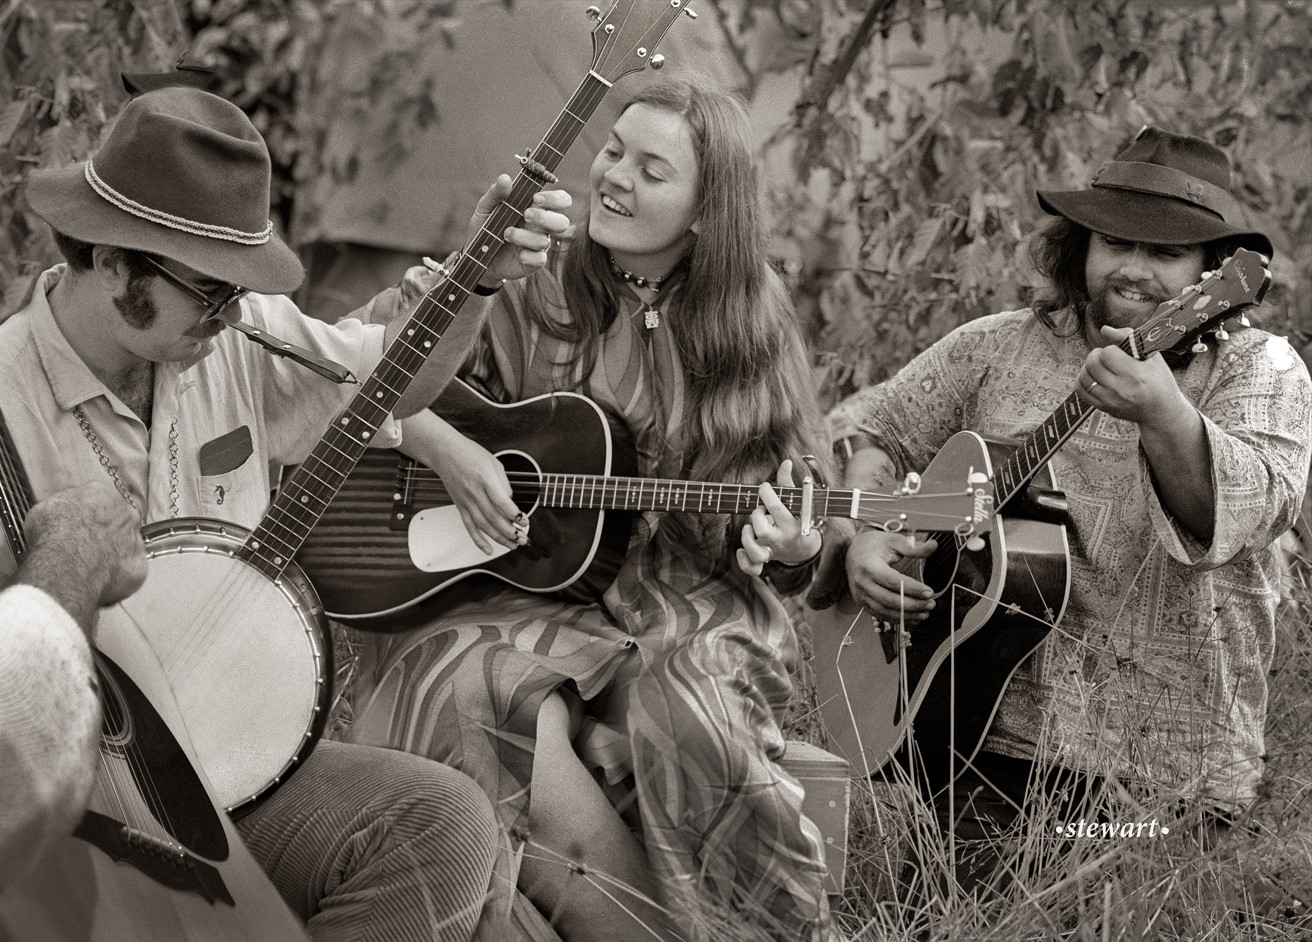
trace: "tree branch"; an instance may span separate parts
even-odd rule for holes
[[[817,78],[809,89],[803,92],[797,107],[799,117],[812,107],[824,108],[833,92],[846,78],[855,63],[857,57],[869,42],[872,33],[884,14],[894,6],[897,0],[877,0],[868,10],[855,31],[848,39],[841,53],[822,75]]]

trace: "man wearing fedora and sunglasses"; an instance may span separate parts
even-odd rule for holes
[[[910,471],[922,471],[952,434],[965,430],[1016,441],[1036,429],[1076,388],[1097,410],[1050,461],[1068,503],[1071,582],[1065,615],[1008,685],[982,749],[957,781],[955,810],[939,795],[938,809],[967,844],[957,872],[967,886],[989,879],[998,863],[998,835],[1021,814],[1028,781],[1047,778],[1051,795],[1070,795],[1109,777],[1193,802],[1220,827],[1255,798],[1263,769],[1266,675],[1272,661],[1279,569],[1274,542],[1294,521],[1305,489],[1312,435],[1312,401],[1307,370],[1285,339],[1235,324],[1183,357],[1135,359],[1116,344],[1241,246],[1271,257],[1270,239],[1245,227],[1231,191],[1229,158],[1205,140],[1148,127],[1082,191],[1039,191],[1039,204],[1054,219],[1032,244],[1033,261],[1049,282],[1051,292],[1032,308],[976,319],[951,332],[886,382],[849,398],[830,417],[847,462],[847,486],[884,489]],[[935,542],[870,529],[854,537],[846,553],[846,580],[854,597],[881,619],[914,629],[932,607],[950,604],[910,574],[909,562],[928,556]]]
[[[43,273],[29,304],[0,326],[0,404],[39,500],[63,488],[91,481],[108,482],[143,523],[178,517],[217,517],[252,529],[261,520],[279,469],[302,461],[357,390],[349,377],[367,377],[407,320],[401,315],[387,328],[349,320],[333,326],[303,315],[285,295],[303,280],[302,266],[269,221],[270,161],[265,143],[244,113],[225,100],[194,87],[162,87],[130,100],[91,159],[72,167],[32,172],[26,193],[30,207],[52,227],[66,263]],[[488,899],[499,842],[493,811],[478,786],[450,768],[408,754],[325,741],[274,793],[238,822],[239,831],[315,940],[460,940],[498,937]],[[543,267],[551,239],[567,227],[568,194],[554,190],[540,193],[488,265],[481,283],[409,386],[393,415],[404,416],[432,402],[453,375],[480,327],[489,296],[506,280]],[[470,229],[480,226],[509,191],[511,178],[503,175],[479,201]],[[375,445],[396,445],[399,432],[390,416],[375,435]],[[13,569],[8,553],[0,553],[0,577]]]

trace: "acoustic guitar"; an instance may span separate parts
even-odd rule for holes
[[[146,585],[123,605],[145,629],[175,691],[197,752],[224,806],[238,814],[269,794],[309,756],[324,727],[331,702],[332,646],[322,606],[313,588],[292,559],[406,389],[451,324],[504,241],[506,228],[519,224],[534,195],[555,179],[552,172],[616,79],[646,67],[659,40],[688,5],[688,0],[617,0],[593,27],[593,65],[539,144],[524,156],[509,195],[496,207],[445,278],[424,297],[342,413],[284,485],[254,530],[217,520],[181,518],[151,524],[144,531],[149,562]]]
[[[811,615],[819,706],[833,740],[854,768],[875,772],[895,757],[933,787],[945,786],[980,749],[1011,676],[1061,619],[1069,596],[1070,576],[1065,499],[1049,460],[1096,409],[1076,390],[1035,430],[1018,443],[989,440],[967,430],[951,437],[922,475],[925,488],[956,479],[966,466],[986,472],[996,491],[998,515],[984,551],[963,553],[961,537],[937,533],[938,549],[918,566],[917,578],[933,589],[938,603],[926,621],[906,626],[885,626],[845,593],[837,605]],[[1225,318],[1261,301],[1271,280],[1264,256],[1242,248],[1203,280],[1162,305],[1119,346],[1138,360],[1183,346]]]
[[[530,545],[520,548],[497,547],[490,557],[472,542],[440,476],[399,452],[377,450],[364,455],[302,548],[297,560],[317,587],[331,617],[377,630],[408,627],[407,611],[470,576],[487,575],[531,592],[554,593],[575,601],[595,601],[614,580],[627,552],[632,514],[649,510],[686,513],[747,514],[759,503],[758,485],[634,477],[636,454],[633,444],[588,397],[569,392],[553,393],[506,405],[494,403],[463,382],[455,379],[432,408],[464,434],[491,450],[506,468],[514,501],[530,518]],[[966,538],[990,528],[992,486],[972,482],[964,469],[936,490],[892,495],[816,487],[809,490],[813,517],[841,516],[896,530],[919,531],[949,529]],[[802,515],[807,490],[797,486],[775,488],[793,515]]]
[[[0,891],[0,937],[23,942],[225,942],[238,939],[259,942],[288,942],[307,939],[298,919],[289,911],[218,804],[191,745],[184,722],[158,660],[142,632],[120,605],[101,612],[93,655],[102,698],[103,723],[96,773],[88,808],[73,834],[50,844],[17,881]],[[26,553],[23,523],[33,503],[31,486],[0,415],[0,521],[16,561]]]

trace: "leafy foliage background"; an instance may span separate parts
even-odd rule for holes
[[[1264,322],[1306,350],[1312,337],[1307,309],[1312,268],[1312,124],[1312,17],[1306,2],[1040,2],[1036,0],[911,0],[791,4],[775,0],[778,16],[804,7],[815,42],[794,120],[769,142],[788,152],[795,180],[775,191],[782,244],[815,347],[826,366],[825,391],[830,400],[890,375],[912,355],[966,319],[1023,305],[1038,282],[1028,263],[1027,236],[1043,217],[1032,194],[1036,188],[1080,188],[1147,123],[1201,136],[1227,148],[1234,165],[1238,196],[1276,245],[1275,286],[1262,313]],[[938,56],[940,77],[926,88],[906,83],[906,44],[896,40],[908,34]]]
[[[1027,261],[1027,235],[1041,219],[1033,189],[1082,186],[1148,122],[1200,135],[1227,148],[1235,165],[1240,197],[1276,244],[1275,283],[1260,320],[1312,355],[1312,2],[1293,0],[696,0],[750,100],[772,87],[794,88],[796,105],[761,132],[776,218],[775,252],[792,285],[819,365],[822,395],[829,402],[891,373],[948,330],[976,316],[1022,305],[1037,283]],[[355,175],[362,142],[348,119],[381,109],[394,116],[381,145],[401,155],[411,129],[438,120],[441,93],[405,97],[394,80],[413,65],[426,42],[460,43],[459,0],[0,0],[0,319],[25,301],[37,273],[57,257],[45,229],[23,201],[23,185],[30,171],[83,159],[126,98],[119,71],[164,71],[187,48],[193,61],[217,68],[222,92],[244,108],[268,139],[275,165],[274,218],[289,234],[316,213],[316,195]],[[1273,787],[1292,810],[1272,843],[1238,864],[1179,857],[1145,863],[1118,882],[1089,886],[1086,869],[1053,866],[1060,904],[1087,938],[1198,938],[1208,919],[1228,906],[1218,884],[1244,896],[1244,911],[1255,911],[1252,886],[1267,886],[1274,899],[1312,898],[1305,857],[1312,842],[1308,754],[1312,590],[1305,554],[1282,629],[1280,676],[1273,679]],[[846,910],[866,926],[885,918],[887,841],[902,830],[879,818],[877,798],[865,831],[857,807]],[[1020,907],[1004,920],[961,899],[912,928],[888,924],[888,937],[1039,938],[1041,907]],[[362,62],[334,42],[353,31],[385,31],[387,54]],[[1169,900],[1177,930],[1132,925],[1134,913],[1160,909]],[[318,85],[330,71],[332,94]]]
[[[1147,122],[1201,135],[1229,149],[1242,199],[1277,246],[1276,285],[1262,314],[1267,323],[1308,350],[1312,268],[1312,5],[1299,0],[848,0],[698,0],[708,18],[698,28],[718,30],[748,98],[772,78],[786,77],[800,93],[788,119],[763,133],[778,224],[776,250],[794,285],[828,401],[885,376],[946,331],[979,314],[1020,306],[1036,283],[1026,257],[1026,237],[1040,216],[1032,194],[1037,186],[1081,186]],[[396,76],[413,65],[425,43],[459,43],[459,0],[4,0],[0,13],[0,270],[5,312],[14,309],[54,251],[21,197],[27,172],[83,158],[126,96],[116,73],[168,69],[180,53],[218,70],[222,92],[244,108],[265,135],[275,160],[275,218],[286,230],[312,215],[324,180],[351,180],[360,142],[340,117],[384,107],[395,116],[385,146],[402,154],[409,129],[435,121],[439,95],[402,97],[393,91]],[[354,61],[340,42],[353,31],[386,31],[388,53],[369,62]],[[315,94],[325,61],[333,64],[332,95]],[[928,61],[932,79],[907,79]],[[350,30],[332,30],[345,17]]]

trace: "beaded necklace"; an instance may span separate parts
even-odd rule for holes
[[[669,274],[656,278],[649,278],[645,276],[635,274],[619,266],[612,255],[607,255],[613,273],[620,277],[623,281],[641,289],[648,289],[658,296],[664,282],[668,279]],[[648,301],[644,299],[642,311],[644,315],[644,327],[649,331],[660,327],[660,312],[653,301]]]

